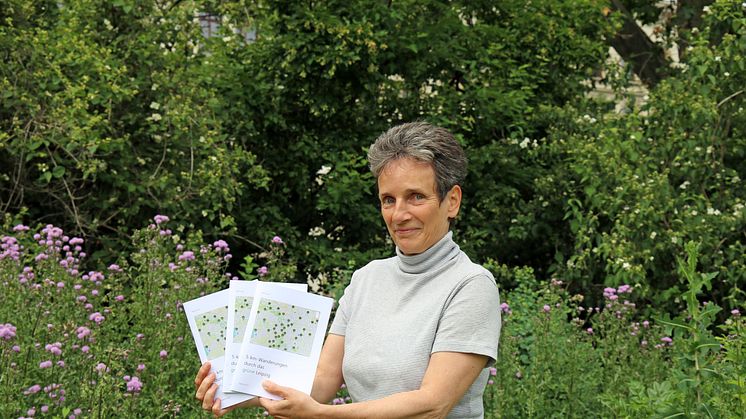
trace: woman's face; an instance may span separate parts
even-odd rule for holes
[[[455,218],[459,211],[461,199],[461,189],[457,184],[449,191],[442,202],[438,196],[434,170],[431,164],[408,158],[403,158],[387,163],[378,178],[379,197],[381,204],[381,212],[392,239],[402,252],[407,255],[414,255],[425,251],[442,238],[449,231],[449,218]]]

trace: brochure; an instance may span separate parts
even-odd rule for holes
[[[232,280],[229,286],[228,301],[227,329],[225,346],[224,375],[224,382],[231,383],[234,372],[238,363],[242,343],[244,338],[246,326],[249,319],[256,286],[260,282],[256,280],[252,281]],[[288,288],[303,292],[307,292],[307,284],[282,283],[267,283]],[[224,392],[228,393],[233,391],[225,387]]]
[[[184,303],[184,309],[199,356],[202,363],[211,361],[211,371],[216,373],[216,382],[219,386],[216,393],[216,397],[221,399],[221,407],[225,408],[255,397],[249,394],[233,393],[225,393],[224,377],[225,343],[228,312],[228,296],[229,290],[225,289]]]
[[[227,387],[234,391],[256,395],[276,400],[280,398],[265,391],[261,385],[262,381],[267,380],[310,394],[323,343],[332,306],[333,299],[277,286],[260,281],[256,286],[255,295],[244,333],[239,358],[239,364],[233,375],[232,381]]]

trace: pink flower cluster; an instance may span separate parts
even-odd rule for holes
[[[123,378],[126,383],[127,391],[131,393],[138,393],[142,390],[143,384],[137,376],[131,377],[127,375],[123,377]]]
[[[0,242],[0,250],[3,250],[0,253],[0,260],[7,259],[18,261],[19,259],[22,248],[17,241],[15,237],[9,236],[3,236]]]
[[[607,299],[613,301],[617,300],[621,294],[630,293],[632,292],[632,286],[624,284],[618,287],[619,288],[607,287],[604,289],[603,296]]]
[[[9,340],[15,337],[17,328],[10,323],[6,323],[4,324],[0,324],[0,339]]]

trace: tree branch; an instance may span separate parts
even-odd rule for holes
[[[662,48],[653,42],[636,22],[633,15],[627,10],[620,0],[611,0],[612,8],[623,15],[624,23],[611,41],[612,46],[624,60],[631,64],[633,72],[639,77],[641,81],[649,87],[655,86],[662,78],[662,70],[667,67],[667,62]]]

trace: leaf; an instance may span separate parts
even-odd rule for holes
[[[691,326],[690,326],[683,322],[677,320],[671,319],[666,319],[666,320],[658,318],[659,319],[654,319],[658,322],[672,327],[684,328],[683,329],[691,331],[695,329]]]
[[[51,180],[53,175],[52,174],[50,171],[47,171],[43,173],[42,174],[39,178],[42,182],[46,184],[50,183]]]
[[[62,177],[65,173],[66,171],[64,166],[56,166],[52,171],[52,175],[53,177],[58,179]]]

